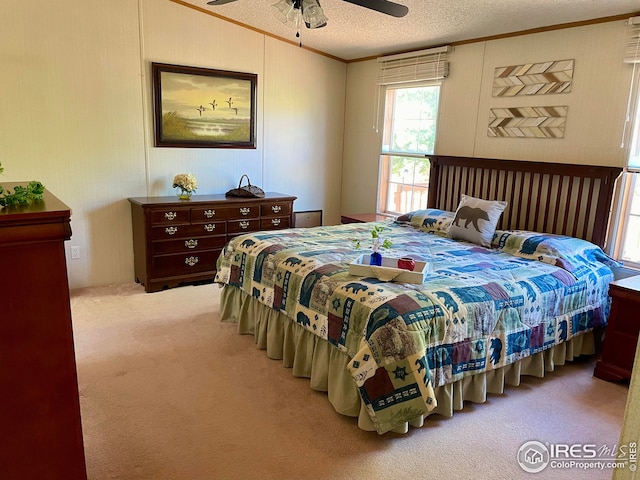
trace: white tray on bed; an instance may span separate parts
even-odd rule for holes
[[[369,264],[370,260],[370,254],[362,254],[349,265],[349,273],[352,275],[366,277],[373,277],[383,281],[392,281],[398,283],[402,283],[423,284],[429,269],[429,264],[425,262],[415,260],[415,267],[413,271],[406,270],[397,268],[398,258],[388,257],[382,256],[382,266],[373,266]]]

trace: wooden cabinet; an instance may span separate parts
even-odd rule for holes
[[[216,272],[216,261],[226,242],[234,236],[257,231],[289,228],[293,226],[293,202],[297,197],[269,192],[262,198],[235,198],[222,195],[196,195],[185,201],[178,200],[174,197],[147,197],[131,198],[135,273],[136,281],[143,284],[148,293],[188,283],[213,279]]]
[[[44,201],[28,206],[14,206],[0,209],[0,293],[2,299],[0,317],[0,385],[0,478],[10,480],[67,480],[86,479],[86,473],[81,422],[64,241],[71,237],[70,209],[49,192],[45,192]],[[2,184],[12,189],[15,184]]]
[[[609,293],[612,299],[611,309],[605,336],[601,359],[597,362],[594,372],[595,376],[604,380],[613,381],[630,380],[640,328],[640,276],[633,276],[615,281],[610,283]]]

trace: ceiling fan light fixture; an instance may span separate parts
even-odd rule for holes
[[[323,10],[318,0],[302,0],[302,7],[301,5],[303,19],[308,29],[314,29],[323,27],[327,25],[328,19],[325,15]]]
[[[312,29],[320,28],[326,25],[328,20],[318,0],[280,0],[272,5],[272,10],[275,16],[284,24],[299,29],[303,21],[307,28]]]
[[[295,19],[298,14],[296,10],[294,0],[279,0],[278,2],[272,5],[272,9],[274,16],[284,24],[295,23]]]

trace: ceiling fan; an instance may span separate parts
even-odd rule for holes
[[[409,12],[406,6],[387,0],[344,0],[344,1],[385,14],[396,17],[403,17]],[[301,9],[304,14],[305,7],[308,9],[318,9],[323,12],[319,4],[319,0],[281,0],[279,3],[285,2],[294,9]],[[207,5],[223,5],[237,0],[208,0]],[[324,18],[324,24],[313,27],[307,24],[307,28],[319,28],[326,25],[326,17],[322,14]]]

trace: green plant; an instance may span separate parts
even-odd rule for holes
[[[30,181],[26,187],[18,185],[14,187],[13,193],[7,189],[6,192],[0,184],[0,207],[16,205],[28,205],[36,201],[42,200],[45,189],[44,185],[38,181]],[[0,162],[0,175],[4,170]]]
[[[371,236],[374,241],[374,246],[383,248],[387,249],[392,246],[392,242],[388,239],[384,239],[380,244],[380,234],[387,228],[376,224],[371,231]],[[354,246],[357,250],[361,248],[361,241],[357,238],[354,242]]]

